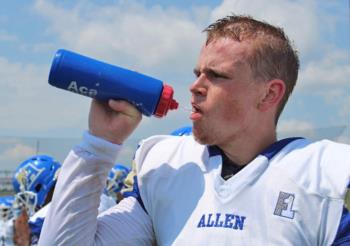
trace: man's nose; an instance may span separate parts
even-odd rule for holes
[[[201,75],[191,84],[190,88],[189,88],[191,93],[195,95],[206,96],[207,92],[207,88],[205,76]]]

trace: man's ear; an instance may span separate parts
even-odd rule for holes
[[[265,88],[265,92],[260,101],[258,105],[258,109],[265,111],[273,107],[277,108],[284,95],[286,90],[286,87],[285,82],[279,79],[274,79],[267,82],[266,81]]]

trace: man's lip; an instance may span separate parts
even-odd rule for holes
[[[202,112],[200,108],[197,104],[193,103],[192,104],[192,111],[190,117],[191,120],[194,121],[199,120],[202,116]]]
[[[192,106],[192,112],[197,112],[201,113],[202,112],[200,106],[197,104],[192,102],[191,104]]]
[[[202,116],[202,114],[198,112],[192,112],[190,116],[190,120],[195,121],[199,120]]]

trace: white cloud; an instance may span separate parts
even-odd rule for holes
[[[80,99],[70,93],[65,93],[49,86],[47,81],[49,70],[49,65],[44,66],[33,64],[29,64],[17,62],[9,62],[6,58],[0,57],[0,85],[2,92],[0,99],[1,106],[0,111],[1,116],[0,127],[1,131],[9,130],[9,132],[15,132],[15,129],[21,129],[26,132],[47,130],[51,128],[72,126],[72,119],[77,120],[86,119],[88,116],[79,115],[79,111],[84,110],[86,115],[88,104],[80,96]],[[82,124],[84,127],[86,124]]]
[[[319,92],[317,92],[323,96],[324,96],[325,100],[328,104],[330,104],[334,103],[335,100],[343,99],[347,97],[348,96],[348,92],[343,88],[339,86],[337,87],[333,87],[327,90],[324,90],[324,87],[319,87]],[[316,89],[318,88],[313,88]]]
[[[349,85],[350,71],[350,53],[346,51],[342,51],[338,50],[330,53],[325,54],[321,60],[317,60],[309,62],[301,72],[298,86],[302,89],[327,89],[327,93],[329,93],[329,89],[336,90],[343,86]]]
[[[280,132],[295,132],[308,130],[312,130],[314,127],[311,123],[303,121],[293,119],[291,120],[286,120],[279,122],[277,130]]]
[[[177,72],[184,68],[188,69],[191,62],[191,68],[199,49],[199,45],[202,39],[201,30],[204,26],[196,24],[195,20],[204,18],[198,14],[193,18],[185,11],[181,11],[174,8],[165,9],[159,6],[155,6],[147,9],[142,4],[134,2],[120,2],[106,6],[97,6],[84,2],[84,5],[77,5],[71,9],[65,9],[51,3],[41,0],[36,1],[36,9],[40,14],[45,16],[50,22],[49,30],[59,37],[63,45],[75,50],[89,55],[99,59],[103,59],[111,62],[123,65],[132,64],[136,67],[165,67],[164,64],[168,67],[172,65]]]
[[[43,74],[44,68],[34,64],[26,64],[18,62],[11,62],[4,57],[0,57],[0,71],[1,77],[0,84],[2,88],[6,88],[12,90],[22,93],[17,96],[25,96],[32,93],[36,91],[40,85],[37,80],[39,78],[43,78]]]
[[[38,42],[38,43],[28,45],[24,44],[21,45],[20,49],[24,52],[30,52],[38,54],[41,53],[45,53],[50,52],[56,48],[57,48],[55,44],[48,42],[41,42],[43,43]]]
[[[212,21],[225,16],[231,13],[247,15],[251,15],[258,19],[266,21],[271,24],[280,26],[284,29],[290,39],[294,41],[297,48],[303,55],[315,48],[314,45],[318,39],[319,31],[319,27],[317,11],[315,4],[316,4],[316,0],[297,0],[293,1],[285,0],[270,0],[266,1],[262,0],[252,0],[248,1],[232,0],[224,0],[222,4],[212,11],[211,19]]]

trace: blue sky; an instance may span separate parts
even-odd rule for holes
[[[66,152],[77,140],[87,126],[87,118],[90,99],[50,87],[47,82],[48,73],[54,53],[59,48],[69,49],[116,65],[139,71],[166,81],[174,87],[176,99],[186,108],[189,104],[189,96],[188,87],[194,78],[192,71],[195,64],[201,43],[204,37],[201,31],[211,22],[230,13],[247,14],[283,27],[299,51],[301,60],[301,69],[297,86],[280,120],[278,127],[281,136],[317,133],[332,138],[339,133],[342,126],[348,127],[337,140],[349,143],[350,101],[350,33],[349,0],[272,0],[176,1],[165,0],[141,1],[72,1],[50,1],[46,0],[28,1],[13,1],[3,2],[0,11],[0,110],[0,168],[12,167],[33,153],[40,145],[40,152],[47,152],[62,160]],[[145,118],[141,125],[133,135],[125,149],[125,159],[132,153],[132,148],[138,139],[157,133],[165,134],[180,126],[190,124],[188,118],[189,112],[180,109],[175,112],[170,112],[165,119]]]

